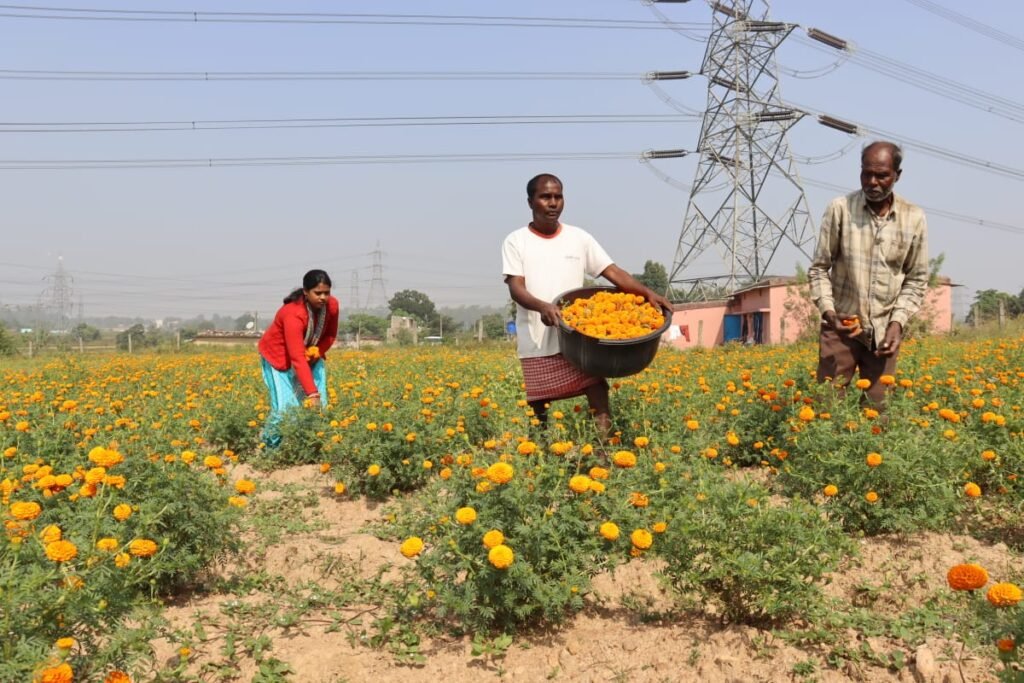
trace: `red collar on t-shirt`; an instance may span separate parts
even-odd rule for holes
[[[528,226],[529,230],[535,235],[544,239],[552,239],[560,234],[562,227],[561,223],[558,224],[556,231],[550,234],[543,233],[539,231],[534,228],[531,222]]]

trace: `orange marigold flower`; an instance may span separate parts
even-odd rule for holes
[[[982,459],[986,461],[991,461],[996,458],[996,454],[994,450],[985,450],[980,453]]]
[[[114,557],[115,565],[119,568],[123,568],[129,564],[131,560],[131,556],[126,553],[119,553]]]
[[[621,450],[614,453],[613,458],[613,463],[620,468],[631,468],[635,466],[637,461],[635,454],[629,451]]]
[[[879,495],[874,491],[870,491],[865,494],[865,499],[868,503],[875,504],[879,499]]]
[[[997,607],[1007,607],[1016,605],[1024,596],[1021,590],[1017,585],[1010,583],[997,583],[992,586],[987,593],[986,598],[991,604]]]
[[[823,494],[827,497],[835,497],[838,493],[838,489],[834,484],[830,484],[825,486],[823,490]]]
[[[980,497],[982,493],[980,488],[975,482],[969,482],[964,485],[964,492],[968,497],[975,498]]]
[[[598,480],[607,480],[610,475],[609,471],[605,468],[596,466],[591,468],[589,472],[589,476],[593,479]]]
[[[244,497],[240,496],[228,496],[228,503],[235,507],[242,508],[248,506],[248,499]]]
[[[15,502],[10,505],[10,513],[15,519],[25,521],[32,520],[38,517],[42,510],[41,506],[37,503],[33,501],[27,502]]]
[[[459,524],[466,525],[472,524],[477,518],[477,513],[475,509],[471,507],[460,507],[455,514],[455,519]]]
[[[514,475],[514,470],[513,466],[505,462],[498,461],[487,468],[485,473],[488,480],[495,484],[505,484],[511,481]]]
[[[856,388],[863,390],[870,388],[872,384],[870,380],[861,378],[857,380],[855,384]]]
[[[975,590],[980,588],[987,584],[989,577],[987,572],[981,565],[970,563],[966,563],[953,566],[947,571],[947,584],[954,590],[962,591],[967,590]]]
[[[253,481],[246,479],[241,479],[235,482],[235,490],[239,493],[245,495],[251,494],[255,491],[256,487],[255,483]]]
[[[90,461],[96,465],[101,467],[108,468],[112,467],[123,461],[123,456],[117,450],[104,448],[98,446],[91,449],[87,457]]]
[[[76,643],[75,638],[71,637],[63,637],[55,640],[55,646],[60,649],[71,649]]]
[[[997,649],[1001,652],[1008,653],[1013,652],[1016,648],[1016,644],[1015,639],[1011,636],[1007,636],[997,640],[996,643]]]
[[[695,431],[699,429],[700,425],[698,421],[694,419],[690,419],[685,422],[686,428],[691,431]]]
[[[44,550],[47,557],[51,560],[57,562],[64,562],[72,560],[76,557],[78,552],[77,548],[72,542],[65,540],[61,540],[46,544]]]
[[[71,667],[66,661],[54,667],[44,668],[39,674],[38,683],[73,683],[74,675]]]
[[[893,386],[896,382],[894,375],[883,374],[879,379],[880,383],[885,386]]]
[[[401,554],[406,557],[411,559],[419,555],[424,550],[424,543],[422,539],[415,536],[413,536],[408,538],[401,544],[400,549]]]
[[[113,515],[116,520],[120,521],[124,521],[132,515],[132,509],[130,505],[122,503],[116,506],[113,510]]]
[[[645,529],[635,529],[631,534],[630,538],[633,546],[641,550],[645,550],[651,547],[653,543],[653,538],[650,532]]]
[[[482,540],[483,546],[489,550],[504,543],[505,538],[502,532],[496,529],[493,529],[484,534]]]
[[[639,436],[634,439],[634,445],[638,448],[643,448],[649,445],[650,441],[648,437],[644,436]]]
[[[139,557],[150,557],[157,553],[158,547],[154,541],[147,539],[134,539],[129,545],[129,553],[134,556]]]
[[[634,507],[647,507],[649,504],[649,500],[648,496],[641,492],[632,492],[629,497],[629,503]]]
[[[517,447],[517,452],[521,455],[531,455],[537,451],[537,446],[534,442],[530,441],[522,441]]]
[[[46,544],[61,540],[62,536],[62,532],[59,526],[55,525],[47,525],[40,534],[40,538],[43,543]]]
[[[615,523],[608,521],[610,522],[605,522],[600,525],[599,530],[600,535],[607,540],[614,541],[618,539],[620,534],[619,528]]]
[[[96,544],[97,549],[104,552],[110,552],[116,549],[119,544],[116,538],[105,537],[98,540]]]
[[[212,469],[216,469],[222,467],[223,463],[221,459],[217,456],[212,455],[208,455],[203,459],[203,463],[207,468]]]
[[[585,475],[576,475],[570,478],[568,486],[573,492],[581,494],[586,492],[590,489],[591,479]]]
[[[495,568],[503,570],[508,568],[514,562],[514,553],[511,548],[503,544],[499,544],[490,549],[488,553],[488,560]]]
[[[659,521],[652,525],[652,531],[659,534],[664,533],[667,529],[667,523],[663,521]]]
[[[866,457],[866,464],[870,467],[876,467],[881,464],[883,460],[881,454],[875,452],[871,452]]]
[[[813,421],[816,415],[814,410],[809,406],[803,406],[800,410],[798,414],[798,418],[802,421],[808,422]]]
[[[378,476],[380,474],[381,470],[380,466],[376,464],[371,464],[367,469],[367,474],[372,477]]]

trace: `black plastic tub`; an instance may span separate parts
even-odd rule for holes
[[[671,325],[672,312],[662,309],[665,321],[659,329],[641,337],[623,340],[601,339],[585,335],[571,328],[561,319],[558,324],[558,338],[561,353],[571,364],[588,374],[599,377],[621,377],[636,374],[648,367],[655,357],[663,335]],[[619,288],[604,286],[575,288],[559,295],[553,303],[561,308],[580,298],[587,298],[600,291],[619,292]]]

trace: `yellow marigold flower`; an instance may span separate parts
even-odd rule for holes
[[[346,485],[341,482],[337,482],[334,486],[334,493],[337,495],[343,495],[346,490]]]
[[[621,450],[614,453],[612,460],[615,465],[621,468],[631,468],[635,466],[637,461],[636,455],[629,451]]]
[[[863,390],[866,390],[871,387],[872,384],[870,380],[866,379],[858,379],[855,384],[856,388]]]
[[[217,456],[211,455],[207,455],[203,460],[203,465],[210,469],[214,469],[222,467],[223,463],[221,459]]]
[[[38,517],[41,513],[42,509],[40,505],[32,500],[28,502],[15,502],[10,505],[10,513],[12,517],[17,520],[26,521],[32,520]]]
[[[603,493],[606,489],[605,485],[601,481],[591,480],[589,484],[589,490],[594,493],[598,494]]]
[[[691,431],[695,431],[699,429],[700,425],[698,421],[694,419],[688,419],[685,424],[686,428]]]
[[[459,524],[466,525],[472,524],[477,518],[477,513],[475,509],[471,507],[460,507],[455,514],[455,519]]]
[[[659,461],[654,463],[654,468],[655,472],[660,473],[664,473],[668,466],[664,463]]]
[[[147,539],[134,539],[129,545],[129,553],[134,556],[139,557],[150,557],[157,553],[158,547],[154,541]]]
[[[620,529],[615,523],[608,521],[610,522],[605,522],[600,525],[599,530],[600,535],[607,540],[614,541],[618,539],[620,534]]]
[[[375,477],[379,475],[381,471],[380,465],[375,464],[371,464],[367,469],[367,474],[370,476]]]
[[[514,554],[511,548],[503,544],[499,544],[490,549],[488,553],[488,560],[495,568],[503,570],[508,568],[514,562]]]
[[[132,509],[130,505],[122,503],[116,506],[113,510],[113,515],[116,520],[120,521],[124,521],[132,515]]]
[[[996,455],[995,451],[991,450],[984,450],[981,454],[981,458],[986,461],[991,461],[995,459]]]
[[[253,481],[246,479],[241,479],[235,482],[235,491],[244,495],[252,494],[256,490],[256,485]]]
[[[128,674],[119,670],[115,670],[108,674],[104,680],[104,683],[131,683],[131,680]]]
[[[517,452],[521,455],[531,455],[537,451],[537,446],[534,442],[530,441],[522,441],[517,447]]]
[[[878,502],[879,498],[878,494],[874,491],[870,491],[865,494],[865,499],[867,502],[872,504]]]
[[[10,458],[14,456],[18,451],[17,447],[11,446],[6,448],[3,452],[3,456]]]
[[[443,467],[439,472],[439,477],[443,480],[448,480],[452,475],[452,470],[448,467]]]
[[[1020,588],[1014,584],[1010,583],[996,583],[988,591],[986,598],[991,604],[997,607],[1007,607],[1016,605],[1022,598],[1022,592]]]
[[[242,508],[248,506],[248,499],[244,497],[238,496],[228,496],[228,503],[235,507]]]
[[[649,445],[650,441],[648,437],[644,436],[639,436],[634,439],[634,445],[638,448],[644,448]]]
[[[988,582],[989,578],[987,571],[981,565],[970,563],[966,563],[953,566],[947,571],[947,584],[954,590],[962,591],[967,590],[975,590],[981,588]]]
[[[823,494],[827,497],[835,497],[838,493],[838,489],[834,484],[830,484],[825,486],[823,490]]]
[[[411,559],[419,555],[424,550],[424,543],[422,539],[416,536],[412,536],[403,541],[400,547],[400,551],[403,556]]]
[[[997,649],[1001,652],[1008,653],[1013,652],[1016,648],[1016,644],[1015,639],[1011,636],[1007,636],[997,640],[996,643]]]
[[[490,491],[492,487],[490,480],[482,480],[477,483],[475,487],[476,492],[481,493],[486,493]]]
[[[331,468],[331,463],[327,462],[324,462],[319,465],[319,472],[325,474],[329,472]]]
[[[112,467],[123,461],[123,457],[118,451],[97,446],[92,449],[87,456],[90,461],[94,464],[101,467],[108,468]]]
[[[191,464],[195,459],[197,457],[195,452],[187,450],[181,453],[181,460],[187,464]]]
[[[71,637],[63,637],[55,640],[55,646],[59,649],[71,649],[76,643],[75,638]]]
[[[608,480],[610,473],[606,468],[596,466],[591,468],[588,474],[592,479],[597,480]]]
[[[120,489],[123,489],[127,479],[121,475],[111,475],[107,474],[104,478],[102,483],[108,486]]]
[[[318,346],[313,345],[306,348],[305,351],[305,356],[307,360],[314,361],[320,359],[320,351]]]
[[[514,475],[514,468],[509,464],[505,462],[496,462],[489,466],[486,470],[487,479],[491,482],[497,484],[505,484],[511,481]]]
[[[875,452],[871,452],[866,457],[866,464],[870,467],[876,467],[880,465],[883,460],[881,454]]]
[[[61,540],[62,536],[62,532],[59,526],[55,525],[47,525],[40,534],[40,538],[43,543],[46,544]]]
[[[495,547],[504,543],[505,538],[503,534],[500,530],[493,529],[484,534],[482,541],[485,548],[492,549]]]
[[[798,418],[802,421],[809,422],[814,420],[816,414],[814,410],[809,406],[804,405],[800,410],[798,414]]]
[[[718,454],[719,454],[717,449],[713,447],[707,447],[702,453],[703,456],[708,459],[713,459],[717,458]]]
[[[631,492],[629,499],[629,503],[634,507],[647,507],[649,504],[649,500],[648,496],[641,492]]]
[[[885,386],[893,386],[896,382],[894,375],[884,374],[879,378],[879,382]]]
[[[982,493],[980,488],[975,482],[969,482],[964,485],[964,492],[968,497],[975,498],[980,497]]]
[[[26,421],[18,421],[15,426],[16,431],[21,432],[28,432],[30,424]]]
[[[126,553],[120,553],[115,556],[114,560],[117,568],[123,568],[129,564],[131,560],[131,556]]]
[[[588,456],[592,454],[594,449],[592,444],[585,444],[581,449],[581,453]]]
[[[645,529],[635,529],[631,534],[630,538],[634,547],[641,550],[645,550],[651,547],[653,543],[653,538],[650,532]]]
[[[735,432],[729,431],[726,435],[726,439],[727,443],[731,446],[735,446],[739,445],[740,441],[739,437]]]
[[[87,471],[84,476],[84,481],[89,484],[97,484],[102,482],[106,475],[106,469],[103,467],[94,467]]]
[[[64,562],[72,560],[76,557],[78,552],[77,548],[72,542],[65,540],[60,540],[46,544],[44,550],[47,557],[54,562]]]
[[[409,432],[411,433],[406,434],[405,439],[407,443],[413,443],[415,442],[417,437],[415,433]]]
[[[659,521],[652,525],[652,531],[659,534],[664,533],[667,529],[667,523],[663,521]]]
[[[583,475],[576,475],[570,478],[568,486],[573,492],[581,494],[587,492],[590,488],[591,481],[590,477]]]
[[[38,683],[73,683],[74,675],[72,668],[66,661],[56,666],[45,668],[39,673]]]
[[[119,544],[116,538],[105,537],[98,540],[96,544],[97,549],[104,552],[113,552],[118,546]]]
[[[178,652],[179,657],[182,659],[187,659],[191,653],[191,649],[187,647],[181,647]]]

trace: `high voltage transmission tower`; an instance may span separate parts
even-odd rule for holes
[[[373,258],[371,281],[370,284],[366,307],[368,309],[387,308],[387,298],[383,274],[384,270],[383,265],[383,254],[378,241],[376,249],[371,254]]]
[[[58,257],[57,271],[45,278],[48,284],[40,296],[40,306],[45,310],[49,310],[54,316],[54,330],[65,334],[69,329],[69,324],[74,310],[72,287],[73,277],[64,270],[62,257]]]
[[[712,299],[764,278],[779,247],[788,241],[807,256],[814,235],[807,202],[785,134],[804,114],[784,105],[779,94],[775,51],[796,25],[768,20],[768,0],[736,0],[711,3],[713,22],[701,71],[708,81],[707,105],[697,148],[700,156],[670,277],[670,286],[688,299]],[[725,272],[705,277],[685,277],[697,259],[712,246],[724,251]]]

